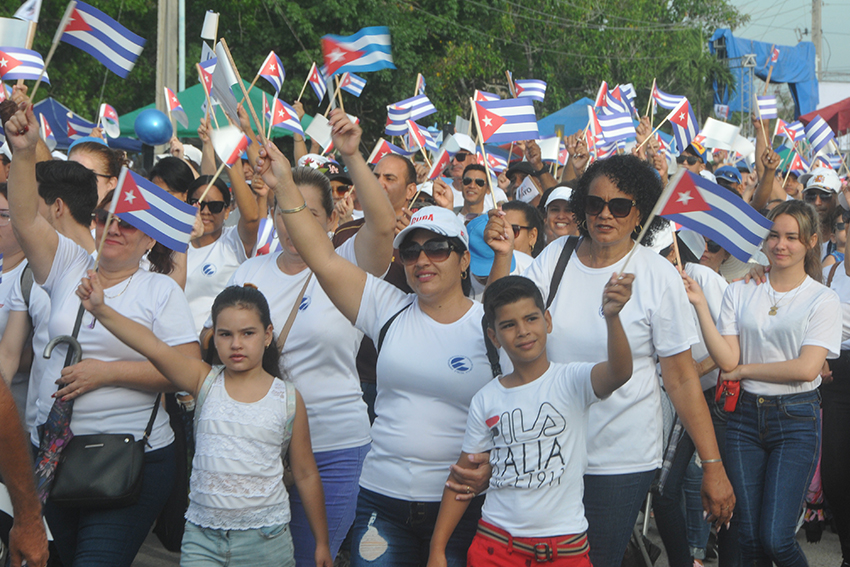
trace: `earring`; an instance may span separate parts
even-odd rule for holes
[[[462,280],[463,280],[467,279],[469,275],[469,271],[467,270],[463,272],[462,273]]]
[[[585,230],[586,230],[586,219],[581,219],[583,220],[577,221],[577,225],[580,229]]]

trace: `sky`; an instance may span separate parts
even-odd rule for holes
[[[800,40],[811,41],[812,14],[812,0],[731,0],[731,4],[742,12],[750,15],[750,23],[734,30],[734,36],[783,45],[796,45]],[[847,56],[850,51],[850,28],[847,24],[850,13],[850,0],[825,0],[822,5],[822,23],[821,28],[823,33],[822,54],[822,80],[828,81],[850,82],[850,60]]]

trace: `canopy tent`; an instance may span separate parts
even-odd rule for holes
[[[187,115],[189,127],[185,128],[178,123],[176,135],[180,138],[197,138],[197,129],[203,117],[202,106],[206,99],[202,85],[199,83],[176,94],[176,95]],[[120,116],[119,123],[122,135],[135,137],[134,124],[139,113],[150,108],[156,108],[153,103]],[[250,98],[259,118],[262,122],[262,90],[256,86],[249,94]],[[219,125],[223,126],[229,123],[222,109],[216,105],[216,115]],[[275,129],[275,136],[291,135],[291,133],[282,129]],[[240,89],[234,89],[237,101],[242,100],[243,96]],[[272,97],[266,93],[270,106],[272,103]],[[246,90],[251,85],[243,80]]]
[[[800,121],[807,125],[816,116],[823,118],[838,137],[850,133],[850,97],[838,102],[807,114],[800,116]]]
[[[540,138],[550,137],[556,135],[556,126],[563,126],[562,135],[570,135],[584,129],[587,125],[588,120],[587,105],[593,106],[594,100],[585,97],[537,121]]]
[[[35,104],[33,109],[37,119],[39,115],[44,115],[45,119],[52,130],[57,142],[57,149],[67,149],[73,141],[67,136],[67,119],[69,113],[80,119],[87,120],[73,112],[68,108],[52,98],[47,98]],[[140,141],[134,139],[123,137],[114,139],[109,137],[108,142],[110,147],[121,149],[127,151],[136,152],[141,151],[142,145]]]

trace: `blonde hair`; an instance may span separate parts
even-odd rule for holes
[[[822,278],[822,267],[820,255],[820,239],[818,231],[819,223],[817,210],[811,205],[801,200],[788,200],[775,207],[768,213],[767,218],[772,221],[782,214],[790,216],[797,222],[800,240],[807,249],[804,261],[804,268],[807,275],[819,283],[823,283]],[[809,248],[809,242],[814,235],[816,238],[815,244]]]

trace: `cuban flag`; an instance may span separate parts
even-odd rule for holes
[[[92,130],[96,127],[96,124],[88,121],[70,112],[67,116],[67,135],[70,139],[74,140],[91,135]]]
[[[340,88],[358,97],[361,95],[367,81],[363,78],[349,72],[345,72],[340,79]]]
[[[836,136],[830,127],[823,118],[815,115],[814,119],[805,126],[805,135],[812,147],[812,153],[815,154],[826,147]]]
[[[341,72],[369,72],[388,68],[395,69],[391,53],[390,36],[389,28],[384,26],[365,27],[351,36],[326,35],[321,38],[322,47],[327,74],[331,76]]]
[[[679,149],[680,153],[689,145],[699,132],[699,128],[692,108],[687,99],[683,97],[683,100],[668,114],[668,119],[671,123],[675,140]]]
[[[628,83],[626,84],[618,85],[619,90],[632,107],[634,107],[634,102],[637,96],[636,91],[632,83]]]
[[[433,163],[428,175],[428,181],[433,180],[441,176],[450,163],[453,156],[444,147],[439,153],[436,159]]]
[[[251,143],[249,138],[236,126],[230,125],[221,128],[212,130],[210,137],[216,154],[221,161],[225,163],[227,167],[231,167],[240,160],[241,155]]]
[[[418,73],[416,82],[415,93],[418,95],[425,95],[426,84],[424,76],[420,73]]]
[[[115,138],[119,137],[120,135],[119,117],[115,109],[110,105],[104,103],[100,106],[97,123],[101,125],[104,131],[108,137]]]
[[[148,236],[172,250],[183,253],[187,251],[197,211],[196,208],[174,197],[151,182],[123,167],[118,182],[111,206],[114,215],[145,233]]]
[[[303,136],[304,136],[303,128],[298,118],[297,112],[288,104],[275,97],[272,106],[270,122],[271,128],[282,128]]]
[[[409,156],[415,153],[415,151],[407,151],[383,139],[379,139],[372,151],[367,161],[368,164],[375,165],[388,154],[395,154],[405,156]]]
[[[805,129],[801,122],[796,121],[791,123],[786,124],[784,130],[786,136],[793,142],[802,139],[805,134]]]
[[[777,100],[775,96],[757,96],[757,106],[761,119],[773,119],[778,118]]]
[[[257,74],[262,77],[271,84],[275,92],[279,92],[285,79],[285,70],[281,61],[274,51],[270,51]]]
[[[603,114],[598,117],[598,121],[603,139],[609,143],[624,140],[636,138],[636,132],[631,113],[627,112],[612,112],[609,114]]]
[[[214,71],[218,59],[214,57],[198,63],[199,73],[199,82],[202,84],[207,95],[212,95],[212,74]]]
[[[44,114],[39,114],[40,126],[40,135],[50,151],[54,150],[57,144],[56,138],[49,124],[46,119]]]
[[[185,128],[188,128],[188,117],[182,105],[174,92],[166,86],[164,88],[165,99],[169,109],[170,113],[175,119],[179,123]]]
[[[101,11],[81,1],[77,1],[70,18],[62,29],[60,40],[79,48],[93,56],[110,70],[123,78],[130,73],[145,44],[145,40],[132,32]]]
[[[596,97],[594,104],[594,108],[602,108],[607,106],[608,102],[608,86],[606,81],[602,81],[602,82],[598,91]]]
[[[40,54],[32,50],[13,47],[2,47],[0,50],[0,79],[11,81],[19,79],[30,80],[37,80],[41,74],[44,68],[44,62]],[[45,73],[42,79],[44,82],[49,84],[47,73]]]
[[[787,169],[791,171],[795,171],[801,174],[804,172],[809,171],[811,165],[796,152],[793,152],[793,157]]]
[[[325,96],[327,89],[326,80],[322,73],[319,69],[315,62],[314,62],[308,75],[308,82],[319,100],[320,103]]]
[[[774,46],[774,48],[773,48],[770,56],[770,60],[771,64],[775,63],[779,60],[778,59],[780,52],[778,48]]]
[[[476,102],[477,124],[483,142],[494,144],[527,140],[535,140],[539,138],[538,128],[532,100],[525,98],[492,101]]]
[[[622,112],[628,112],[633,115],[637,115],[637,111],[632,104],[631,100],[621,91],[621,86],[617,85],[614,90],[610,91],[608,105],[607,109],[603,109],[603,114],[607,111]]]
[[[719,185],[689,171],[682,169],[665,188],[655,207],[656,214],[679,224],[715,241],[741,262],[747,262],[753,256],[769,233],[773,223],[760,214],[736,194]]]
[[[475,102],[490,101],[497,101],[502,99],[499,95],[485,91],[475,90],[474,93],[474,98],[473,96]]]
[[[409,119],[405,121],[408,128],[408,138],[409,142],[408,147],[417,149],[424,148],[435,152],[439,149],[428,131]]]
[[[410,113],[409,109],[397,107],[395,104],[387,107],[388,116],[385,128],[385,134],[391,136],[402,136],[406,134],[408,129],[406,122],[410,117]]]
[[[486,155],[486,162],[489,169],[497,174],[507,169],[508,165],[506,158],[500,156],[488,151]],[[485,165],[485,160],[484,155],[479,148],[476,153],[477,164]]]
[[[540,102],[544,102],[547,83],[541,80],[515,80],[516,93],[516,97],[527,97]]]
[[[651,95],[655,103],[665,109],[675,109],[682,101],[687,100],[685,96],[668,94],[663,92],[655,86]]]
[[[426,95],[419,95],[394,103],[392,106],[409,112],[409,116],[404,119],[418,120],[424,117],[437,112],[436,109]]]

